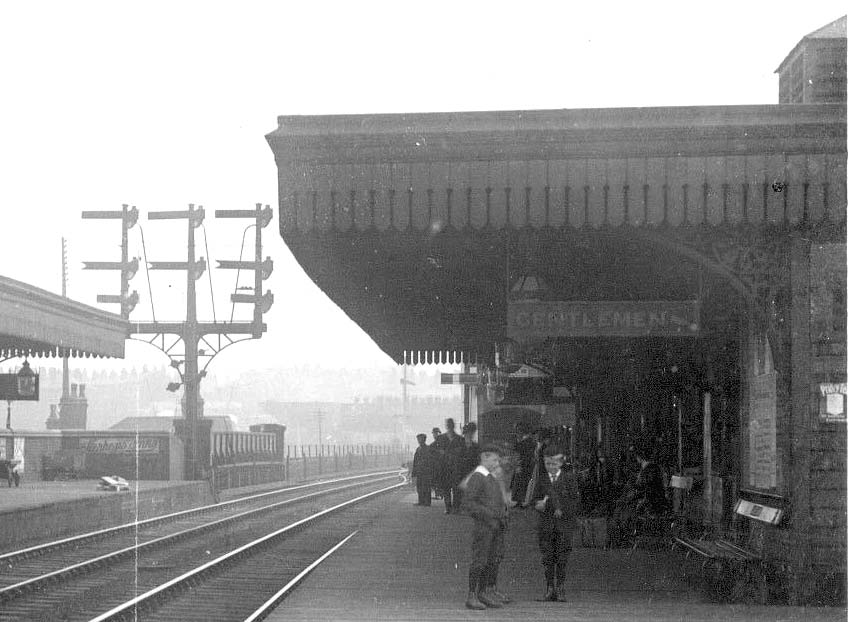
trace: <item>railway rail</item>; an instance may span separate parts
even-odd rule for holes
[[[298,554],[287,558],[299,558],[308,548],[313,563],[315,546],[329,541],[312,533],[328,522],[320,520],[338,512],[355,513],[358,504],[405,485],[404,472],[395,470],[292,487],[79,536],[0,556],[0,620],[142,619],[138,614],[151,611],[191,586],[191,593],[197,593],[196,586],[215,580],[231,566],[242,565],[249,556],[251,569],[260,567],[264,552],[302,540],[306,531],[312,535],[298,546]],[[241,590],[239,596],[279,592],[279,583],[272,588]],[[344,521],[331,521],[333,535],[352,524],[346,517]],[[234,598],[218,607],[223,611],[230,611]],[[192,619],[235,619],[228,613],[222,618],[203,616]],[[205,598],[204,605],[214,602],[215,598]],[[271,578],[279,572],[264,572]],[[233,578],[228,585],[239,583]]]

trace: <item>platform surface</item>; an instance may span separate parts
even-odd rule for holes
[[[509,620],[631,621],[717,621],[810,622],[846,620],[846,610],[838,609],[710,603],[695,586],[680,576],[681,567],[679,554],[665,549],[637,550],[630,556],[625,548],[607,550],[581,547],[578,538],[569,562],[568,603],[537,602],[545,587],[536,536],[534,510],[514,510],[506,543],[506,555],[501,568],[499,586],[514,599],[503,608],[473,611],[463,607],[467,591],[471,519],[460,515],[445,515],[441,502],[435,500],[431,507],[415,507],[416,495],[413,489],[406,488],[385,498],[385,509],[377,520],[367,526],[303,580],[299,587],[266,620],[384,621]]]

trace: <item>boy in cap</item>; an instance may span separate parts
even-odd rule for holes
[[[469,569],[469,591],[465,606],[470,609],[500,608],[506,600],[497,597],[493,579],[497,576],[497,567],[502,557],[504,536],[507,514],[502,489],[494,475],[500,461],[501,450],[497,445],[487,444],[481,448],[480,463],[468,478],[464,496],[464,507],[473,520],[472,539],[472,557]]]
[[[542,600],[565,602],[565,573],[572,546],[572,537],[576,522],[576,516],[579,506],[579,496],[577,486],[573,476],[563,470],[564,458],[564,451],[556,445],[548,445],[543,451],[545,473],[540,475],[534,495],[535,509],[539,512],[538,523],[538,539],[545,571],[546,590]]]

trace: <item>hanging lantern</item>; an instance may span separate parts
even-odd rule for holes
[[[17,373],[17,388],[18,394],[20,399],[37,399],[38,383],[38,377],[31,369],[29,363],[25,360],[22,365],[21,369]]]

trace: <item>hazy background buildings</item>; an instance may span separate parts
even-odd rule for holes
[[[403,405],[401,380],[402,368],[372,368],[329,369],[316,365],[243,371],[239,376],[221,378],[210,372],[201,385],[205,416],[229,416],[235,429],[244,430],[256,423],[280,423],[288,426],[287,442],[294,444],[318,444],[320,431],[323,444],[390,443],[414,444],[414,433],[442,425],[444,417],[462,418],[462,395],[458,386],[440,385],[439,370],[434,366],[408,367],[407,403]],[[177,380],[172,368],[143,366],[111,370],[71,369],[70,383],[83,386],[88,405],[86,429],[105,430],[128,417],[171,417],[180,415],[181,390],[174,393],[165,390],[168,383]],[[21,430],[45,430],[51,405],[57,405],[62,394],[62,372],[59,368],[44,367],[39,369],[41,401],[37,402],[17,402],[12,405],[12,426]]]

